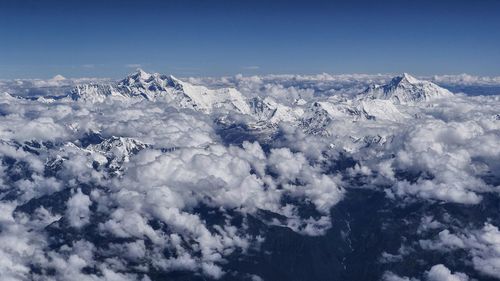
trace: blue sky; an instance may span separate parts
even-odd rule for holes
[[[118,78],[132,71],[139,65],[146,70],[185,76],[284,73],[398,73],[404,71],[419,75],[468,73],[479,75],[500,75],[500,0],[464,1],[407,1],[363,1],[359,0],[341,1],[262,1],[256,0],[208,1],[104,0],[98,1],[56,0],[0,0],[0,79],[21,78],[48,78],[58,74],[70,77],[105,77]]]

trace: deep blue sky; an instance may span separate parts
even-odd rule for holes
[[[0,0],[0,78],[47,78],[59,74],[70,77],[120,77],[134,70],[136,64],[147,70],[184,76],[281,73],[397,73],[405,71],[420,75],[466,73],[481,75],[500,75],[500,0],[370,1],[353,0],[347,1],[261,1],[257,0],[205,1],[184,0],[180,1],[76,0]]]

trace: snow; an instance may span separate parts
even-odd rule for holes
[[[55,81],[62,81],[67,79],[63,76],[59,74],[57,75],[56,75],[50,80]]]
[[[297,121],[300,116],[305,112],[301,107],[289,107],[285,105],[279,103],[274,99],[270,97],[263,98],[259,97],[255,97],[249,101],[250,106],[252,115],[259,121],[264,121],[268,122],[272,124],[276,124],[280,122],[293,122]]]
[[[370,116],[372,116],[376,119],[381,119],[386,120],[397,121],[401,120],[407,116],[407,115],[399,111],[395,105],[391,101],[387,100],[364,100],[360,102],[361,109],[365,112]]]
[[[431,82],[419,80],[408,74],[405,73],[392,79],[388,84],[380,86],[374,85],[365,90],[360,96],[361,99],[378,99],[389,100],[396,104],[404,104],[413,105],[418,103],[431,101],[437,99],[451,97],[453,94],[447,90]]]
[[[152,101],[159,100],[164,100],[179,108],[188,108],[206,113],[210,113],[215,110],[220,111],[237,111],[242,114],[250,114],[250,108],[242,94],[234,88],[208,89],[207,87],[195,85],[180,80],[172,76],[161,75],[157,73],[150,74],[140,70],[128,76],[114,85],[105,85],[89,84],[77,86],[71,93],[73,99],[95,103],[96,102],[104,102],[107,98],[125,100],[136,102],[144,99]]]

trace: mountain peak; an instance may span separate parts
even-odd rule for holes
[[[402,84],[415,84],[420,82],[420,80],[405,72],[404,73],[400,75],[393,78],[389,84],[389,85],[393,85],[396,86]]]
[[[183,83],[183,82],[174,76],[173,75],[169,75],[167,76],[168,80],[174,81],[175,83],[179,83],[177,84]]]
[[[415,81],[415,78],[411,75],[408,73],[404,72],[401,76],[406,79],[409,80],[414,79]]]
[[[412,104],[416,103],[449,96],[453,94],[445,89],[431,82],[418,79],[407,73],[402,73],[404,74],[394,77],[387,85],[377,86],[370,86],[362,93],[362,98],[391,100],[395,103],[400,104]]]
[[[137,81],[138,80],[143,80],[141,81],[147,80],[152,76],[151,74],[146,72],[140,68],[137,68],[135,72],[127,76],[128,79],[132,78],[132,79]]]
[[[52,79],[49,80],[54,81],[62,81],[67,79],[63,76],[59,74],[55,75]]]

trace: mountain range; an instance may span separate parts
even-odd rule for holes
[[[77,86],[70,91],[70,97],[78,101],[94,103],[108,100],[120,100],[125,102],[154,101],[163,101],[174,107],[181,109],[189,109],[208,114],[217,113],[234,113],[249,116],[254,122],[275,125],[282,122],[293,122],[303,124],[310,124],[314,128],[309,131],[317,131],[317,126],[323,126],[331,120],[347,118],[354,121],[376,119],[398,121],[406,116],[398,108],[403,105],[408,106],[414,106],[439,99],[452,97],[453,93],[431,82],[419,80],[406,73],[396,77],[384,85],[371,85],[365,90],[352,98],[340,98],[335,96],[324,100],[289,104],[284,104],[270,97],[258,97],[249,98],[234,88],[222,88],[212,89],[182,81],[170,75],[163,75],[156,73],[150,74],[140,69],[115,84],[85,84]]]

